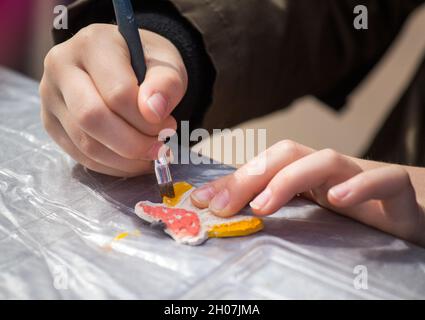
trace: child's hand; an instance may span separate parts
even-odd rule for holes
[[[46,130],[59,145],[77,161],[95,171],[118,176],[132,176],[144,173],[151,168],[151,160],[155,159],[161,144],[156,137],[163,128],[176,128],[176,121],[170,114],[184,96],[187,86],[187,73],[180,54],[171,42],[157,34],[144,30],[140,32],[145,51],[147,70],[146,79],[139,89],[136,77],[132,69],[127,46],[116,26],[104,24],[93,24],[83,29],[68,41],[54,47],[48,54],[45,60],[45,71],[40,86],[40,93],[42,101],[42,117]]]
[[[425,217],[423,208],[417,203],[415,192],[408,173],[400,166],[384,165],[375,169],[365,171],[352,159],[331,150],[317,151],[290,141],[283,141],[271,147],[261,155],[232,174],[206,185],[192,193],[192,202],[200,208],[208,207],[216,214],[222,216],[230,216],[236,213],[249,203],[255,213],[259,215],[268,215],[275,212],[295,196],[301,194],[325,207],[402,238],[425,245]],[[258,171],[264,164],[264,172]]]

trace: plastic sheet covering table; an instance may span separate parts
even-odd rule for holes
[[[145,224],[132,213],[136,202],[143,199],[159,201],[153,175],[130,179],[118,179],[90,172],[74,162],[51,141],[44,131],[39,119],[38,83],[0,67],[0,298],[83,299],[123,298],[136,299],[187,298],[204,299],[345,298],[425,298],[425,250],[325,210],[311,203],[299,200],[290,203],[265,221],[265,231],[247,238],[211,239],[199,247],[179,245],[170,238]],[[222,165],[214,164],[194,166],[184,165],[172,167],[175,180],[186,180],[198,186],[233,170]],[[357,283],[363,284],[363,289],[358,289]]]

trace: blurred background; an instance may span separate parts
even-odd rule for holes
[[[347,100],[347,105],[338,113],[313,97],[304,97],[282,110],[240,125],[241,128],[267,128],[267,147],[283,139],[290,139],[317,149],[332,148],[344,154],[355,156],[362,156],[394,107],[415,75],[415,73],[425,54],[425,5],[421,5],[410,17],[396,40],[381,61]],[[213,153],[207,153],[203,150],[209,150],[210,141],[205,141],[195,147],[203,153],[215,158]],[[234,154],[233,159],[238,159]],[[237,163],[232,164],[237,167]]]
[[[45,55],[53,44],[51,33],[53,17],[53,9],[55,5],[62,4],[66,4],[73,1],[59,0],[0,0],[0,65],[6,66],[31,77],[35,79],[40,79],[43,71],[43,60]]]
[[[334,112],[312,97],[302,98],[283,110],[270,115],[241,125],[242,128],[266,128],[268,135],[267,145],[271,145],[282,139],[291,139],[315,148],[330,147],[350,155],[361,155],[410,81],[425,51],[425,38],[423,34],[425,27],[425,6],[421,6],[410,18],[393,46],[375,69],[352,94],[343,112]],[[73,1],[57,0],[0,0],[0,64],[24,74],[36,80],[40,80],[43,70],[43,58],[53,44],[51,33],[54,6],[58,4],[66,4]],[[198,148],[208,155],[208,149],[202,146],[209,145],[210,141],[204,141]]]

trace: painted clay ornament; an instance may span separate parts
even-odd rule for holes
[[[192,186],[185,182],[178,182],[174,186],[176,197],[172,199],[164,197],[162,204],[153,203],[148,201],[142,201],[136,204],[135,209],[135,214],[142,219],[152,224],[157,223],[161,223],[164,227],[164,231],[179,243],[190,245],[199,245],[205,242],[208,238],[233,237],[246,236],[257,232],[263,229],[263,223],[261,219],[256,217],[244,215],[239,215],[229,218],[221,218],[216,216],[207,209],[199,209],[192,205],[190,195],[193,190]]]

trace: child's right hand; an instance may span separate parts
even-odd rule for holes
[[[46,57],[44,74],[40,86],[40,93],[42,102],[41,115],[46,130],[59,145],[78,162],[94,171],[116,176],[133,176],[145,173],[151,169],[151,160],[155,159],[162,143],[158,141],[158,135],[161,130],[167,128],[176,129],[176,121],[170,114],[185,94],[187,87],[187,73],[182,59],[177,49],[171,42],[159,35],[145,30],[140,31],[145,52],[147,69],[146,79],[139,89],[136,77],[132,69],[128,49],[116,26],[104,24],[93,24],[81,30],[69,40],[52,48]]]

